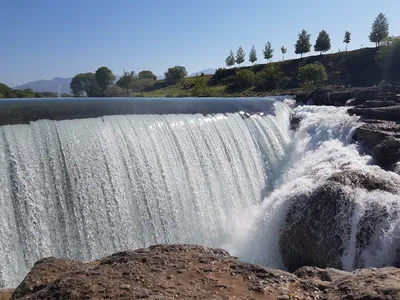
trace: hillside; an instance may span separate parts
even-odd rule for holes
[[[43,92],[35,92],[30,89],[26,89],[22,90],[12,89],[6,85],[1,83],[0,84],[0,99],[5,98],[55,98],[58,96],[57,93]],[[70,95],[66,94],[61,94],[62,97],[67,97]]]
[[[175,85],[167,86],[164,81],[157,81],[155,85],[150,89],[137,96],[152,97],[179,97],[202,96],[260,96],[268,94],[290,94],[299,92],[298,68],[311,63],[319,62],[325,67],[328,79],[325,83],[326,86],[345,87],[357,87],[372,86],[386,79],[383,71],[377,63],[375,57],[377,52],[377,48],[365,48],[352,51],[321,55],[264,64],[260,64],[238,68],[224,69],[218,69],[214,75],[207,75],[190,78],[186,78],[181,82]],[[256,87],[242,88],[235,87],[235,76],[241,70],[251,70],[257,76],[258,73],[266,69],[267,66],[275,66],[280,69],[282,73],[282,77],[276,88],[258,89]],[[196,80],[200,84],[200,88],[204,93],[195,90],[196,84]]]

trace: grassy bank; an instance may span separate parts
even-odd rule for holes
[[[323,65],[327,74],[327,80],[318,87],[323,88],[343,89],[350,87],[358,87],[371,86],[377,84],[386,79],[383,71],[375,59],[378,48],[365,48],[352,51],[306,57],[301,59],[295,59],[278,62],[274,62],[267,64],[260,64],[240,68],[222,69],[217,70],[216,74],[185,78],[179,83],[174,85],[166,86],[163,81],[159,81],[153,88],[137,95],[145,97],[200,97],[204,96],[217,97],[239,97],[244,96],[248,97],[287,94],[304,94],[309,92],[310,87],[306,88],[300,84],[298,77],[298,71],[301,67],[309,64],[318,63]],[[279,71],[279,77],[273,85],[269,84],[265,84],[265,88],[261,88],[257,86],[256,79],[258,75],[262,74],[268,67]],[[237,74],[244,70],[249,70],[255,77],[254,83],[249,86],[243,87],[237,85]]]

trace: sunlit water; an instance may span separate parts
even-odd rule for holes
[[[0,252],[0,287],[10,287],[18,284],[35,261],[43,257],[50,256],[89,260],[123,250],[139,248],[158,243],[193,243],[225,248],[245,260],[275,267],[283,268],[277,244],[280,226],[287,207],[285,201],[298,193],[313,189],[344,165],[397,180],[399,176],[370,165],[370,156],[360,156],[355,144],[351,144],[351,135],[358,122],[357,117],[348,116],[343,108],[303,106],[293,110],[288,103],[276,102],[272,113],[245,118],[239,113],[204,115],[183,114],[179,115],[140,115],[108,116],[92,119],[57,121],[39,121],[26,125],[16,125],[0,127]],[[364,254],[366,265],[377,266],[389,263],[394,259],[394,251],[398,238],[399,224],[396,218],[389,227],[377,232],[373,246]],[[366,203],[372,197],[368,192],[349,190],[356,197],[358,210],[354,217],[354,237],[357,230],[357,223]],[[399,205],[399,196],[383,192],[374,192],[374,197],[395,211]],[[349,241],[343,260],[346,268],[352,269],[355,241]],[[290,114],[294,113],[304,119],[295,133],[289,129]]]

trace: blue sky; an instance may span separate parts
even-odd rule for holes
[[[81,72],[95,71],[100,65],[108,66],[116,74],[121,74],[123,69],[139,71],[145,69],[150,69],[157,75],[162,75],[169,66],[184,65],[190,73],[204,69],[222,67],[230,49],[235,50],[242,44],[247,56],[252,45],[257,49],[259,62],[264,62],[261,51],[266,41],[270,41],[275,49],[274,61],[281,59],[279,47],[283,45],[288,49],[287,58],[295,57],[294,46],[298,32],[305,28],[311,34],[312,44],[322,28],[331,34],[333,52],[345,47],[342,42],[345,30],[352,31],[352,41],[348,49],[373,46],[367,39],[373,21],[379,12],[384,12],[390,21],[390,35],[400,35],[400,0],[306,0],[300,1],[244,0],[154,0],[150,1],[118,0],[0,0],[1,9],[0,20],[0,82],[15,86],[29,81],[57,77],[69,77]]]

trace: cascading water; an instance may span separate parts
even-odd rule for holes
[[[157,243],[194,243],[223,248],[245,260],[273,267],[284,268],[278,246],[281,227],[291,199],[296,195],[309,193],[322,184],[335,172],[348,168],[382,177],[394,183],[400,182],[400,176],[371,165],[370,156],[360,156],[358,146],[350,141],[354,130],[359,124],[357,117],[348,115],[345,108],[304,106],[294,109],[294,114],[302,120],[297,131],[289,131],[291,109],[285,102],[274,102],[272,114],[246,116],[239,113],[207,115],[144,115],[106,116],[101,118],[65,121],[39,121],[26,125],[0,126],[0,208],[0,287],[11,287],[17,285],[35,261],[46,256],[53,256],[89,260],[118,251],[143,247]],[[397,215],[400,203],[399,193],[344,187],[355,203],[349,237],[344,241],[345,249],[342,259],[344,269],[354,269],[356,256],[366,266],[381,266],[393,263],[399,244],[400,221]],[[360,230],[360,223],[371,202],[379,202],[387,212],[386,222],[380,223],[367,246],[360,253],[357,243],[357,234]]]
[[[245,209],[260,203],[279,167],[279,162],[285,155],[285,148],[290,143],[289,126],[290,109],[284,102],[273,103],[275,114],[263,116],[257,115],[246,118],[239,113],[208,115],[145,115],[107,116],[100,118],[65,121],[39,121],[26,125],[0,126],[0,185],[4,187],[0,191],[0,287],[17,285],[35,261],[43,257],[52,256],[89,260],[118,251],[138,248],[158,243],[195,243],[214,246],[222,245],[232,233],[232,218]]]
[[[342,258],[342,267],[346,270],[351,270],[357,267],[381,267],[393,264],[400,248],[400,219],[398,213],[400,209],[400,176],[395,173],[385,171],[374,165],[371,156],[360,156],[361,147],[351,141],[355,129],[359,124],[358,117],[347,115],[347,108],[308,106],[302,106],[294,109],[295,117],[302,119],[297,130],[293,134],[291,142],[288,147],[286,163],[281,164],[281,175],[280,182],[261,204],[249,208],[242,216],[235,220],[235,235],[224,247],[232,253],[247,261],[272,267],[284,269],[279,246],[279,240],[284,220],[291,200],[300,195],[307,195],[323,184],[334,174],[344,170],[354,170],[360,174],[373,175],[393,184],[392,188],[398,192],[390,192],[381,190],[369,191],[363,188],[352,188],[348,186],[342,187],[355,206],[350,222],[350,231],[349,238],[343,241],[345,248]],[[361,248],[356,239],[365,225],[377,221],[367,247]],[[320,232],[322,238],[336,238],[329,232]],[[368,216],[368,210],[375,205],[380,207]],[[381,216],[383,221],[378,221]]]

